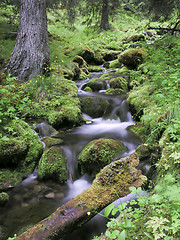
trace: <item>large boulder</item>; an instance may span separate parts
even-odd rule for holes
[[[66,159],[66,157],[63,151],[60,147],[54,146],[44,151],[44,152],[39,162],[38,171],[38,177],[41,179],[49,179],[54,180],[60,182],[65,182],[67,179]]]
[[[144,54],[144,50],[140,48],[138,49],[128,49],[124,51],[120,54],[118,58],[119,62],[125,65],[126,66],[133,68],[133,69],[137,67],[137,66],[143,62]]]
[[[82,98],[81,101],[82,107],[82,111],[87,114],[94,118],[100,117],[104,114],[106,110],[109,105],[108,101],[105,98],[101,97],[84,97],[86,98]]]
[[[88,173],[94,175],[98,173],[102,168],[112,162],[115,157],[119,154],[125,152],[126,148],[122,143],[116,140],[112,139],[109,139],[101,138],[92,141],[87,144],[82,151],[79,156],[78,161],[81,171],[82,175],[84,173]]]

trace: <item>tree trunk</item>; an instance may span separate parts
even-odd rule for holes
[[[108,0],[103,0],[102,6],[101,21],[100,27],[102,30],[106,30],[110,29],[109,20],[109,7]]]
[[[44,68],[50,65],[49,48],[47,27],[46,4],[46,0],[20,0],[20,18],[18,32],[14,49],[8,64],[5,70],[6,73],[10,73],[13,76],[17,77],[17,79],[22,81],[27,80],[39,74],[44,74]]]
[[[95,215],[112,202],[121,197],[126,196],[129,192],[129,187],[135,186],[136,188],[141,186],[145,182],[146,178],[141,175],[141,171],[136,169],[136,167],[139,163],[139,159],[136,153],[134,153],[129,156],[116,161],[107,166],[102,169],[93,182],[92,186],[86,190],[76,197],[71,200],[60,207],[53,213],[48,217],[32,227],[24,233],[17,237],[16,236],[16,240],[44,240],[48,239],[55,240],[62,240],[72,232],[89,220]]]

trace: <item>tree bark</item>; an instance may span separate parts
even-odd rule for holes
[[[109,7],[108,0],[103,0],[102,3],[103,1],[102,5],[101,20],[100,28],[103,30],[107,30],[110,29],[109,20]]]
[[[54,213],[31,228],[21,235],[16,238],[16,240],[40,240],[53,239],[62,240],[68,235],[90,219],[99,212],[112,202],[121,197],[126,196],[129,192],[129,187],[133,186],[138,187],[142,185],[145,182],[146,178],[141,175],[141,171],[136,169],[136,167],[139,163],[139,159],[136,153],[134,153],[129,156],[113,162],[109,165],[102,169],[93,182],[92,186],[79,195],[63,205],[57,209]]]
[[[13,76],[17,77],[18,80],[22,81],[27,80],[39,74],[43,74],[45,67],[50,66],[49,48],[47,27],[46,4],[46,0],[20,0],[20,16],[18,32],[14,49],[8,64],[4,72],[9,73]]]

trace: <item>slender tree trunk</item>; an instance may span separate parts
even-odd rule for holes
[[[103,1],[102,6],[101,21],[101,23],[100,28],[104,30],[106,30],[110,29],[109,20],[109,5],[108,0],[103,0],[102,3]]]
[[[14,49],[8,64],[5,70],[5,72],[17,77],[17,79],[22,81],[27,80],[39,74],[43,74],[44,68],[50,65],[49,50],[48,36],[47,27],[46,4],[46,0],[20,0],[20,19],[18,33]]]

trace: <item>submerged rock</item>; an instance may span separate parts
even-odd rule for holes
[[[87,114],[94,118],[101,117],[105,112],[109,105],[108,101],[105,98],[101,97],[84,97],[86,98],[82,98],[81,101],[82,107],[82,111]]]
[[[101,138],[100,139],[94,140],[88,143],[84,148],[80,154],[78,159],[78,163],[80,167],[82,174],[87,172],[87,173],[95,175],[97,173],[106,165],[107,165],[119,154],[125,151],[126,147],[119,141],[113,139],[109,139]]]
[[[39,162],[38,173],[38,177],[41,179],[51,179],[60,182],[65,182],[67,179],[66,159],[65,155],[63,151],[60,147],[54,146],[50,148],[46,150],[45,150]]]

